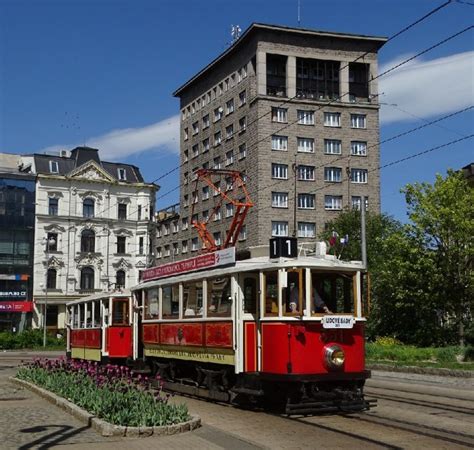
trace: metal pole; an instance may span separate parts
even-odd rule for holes
[[[363,266],[366,271],[367,267],[367,263],[366,244],[366,233],[365,208],[366,200],[365,196],[361,196],[361,250],[362,260]]]

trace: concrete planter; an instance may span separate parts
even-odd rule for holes
[[[103,436],[140,437],[171,435],[184,432],[191,431],[201,426],[201,419],[197,416],[193,416],[189,421],[173,425],[145,427],[133,427],[114,425],[98,418],[97,417],[64,398],[57,395],[30,382],[11,377],[10,381],[16,384],[29,389],[43,398],[59,407],[69,413],[77,419],[93,428]]]

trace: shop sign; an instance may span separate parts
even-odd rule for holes
[[[29,301],[4,301],[0,302],[0,313],[3,312],[31,312],[33,309],[33,302]]]
[[[0,300],[5,299],[23,300],[27,298],[27,291],[25,290],[4,290],[0,291]]]

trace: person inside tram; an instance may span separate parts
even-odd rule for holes
[[[315,311],[313,312],[320,313],[333,314],[333,312],[329,310],[320,293],[316,287],[314,289],[314,305]]]
[[[288,304],[287,311],[291,313],[297,313],[298,311],[299,293],[297,284],[294,282],[290,282],[289,285],[289,289]]]

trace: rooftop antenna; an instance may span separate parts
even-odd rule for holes
[[[297,15],[298,27],[300,27],[301,20],[299,19],[301,19],[300,12],[300,0],[298,0],[297,3]]]
[[[232,40],[232,44],[238,40],[241,34],[241,27],[238,25],[231,25],[231,32]]]

